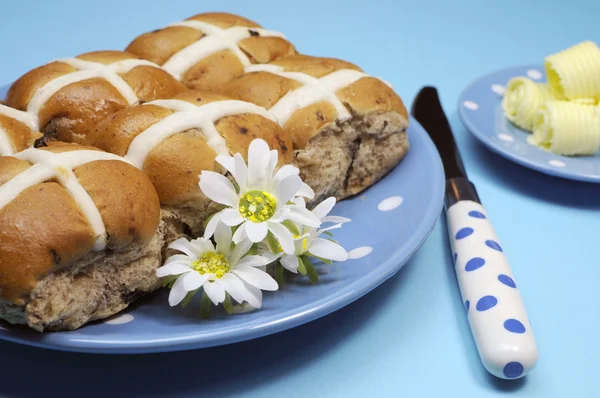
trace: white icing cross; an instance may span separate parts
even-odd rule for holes
[[[37,131],[37,127],[35,118],[30,114],[26,112],[20,111],[10,107],[0,104],[0,114],[7,116],[16,120],[26,125],[29,129],[33,131]],[[11,155],[15,153],[15,148],[11,139],[7,132],[0,128],[0,156],[6,156]]]
[[[280,125],[283,127],[295,111],[324,100],[332,104],[335,108],[337,112],[337,118],[342,121],[349,119],[351,115],[336,94],[338,90],[352,84],[362,78],[369,75],[359,71],[348,69],[344,69],[338,70],[320,78],[316,78],[307,74],[299,72],[286,72],[283,67],[275,65],[263,64],[259,65],[252,65],[245,68],[245,73],[256,72],[266,72],[300,82],[302,86],[294,90],[290,91],[278,100],[269,110],[275,117]],[[390,84],[384,81],[388,85]]]
[[[66,63],[79,70],[58,77],[50,81],[38,88],[29,102],[27,108],[27,112],[35,116],[35,130],[39,130],[39,125],[38,114],[45,103],[57,92],[61,89],[70,84],[93,78],[99,77],[104,79],[114,86],[130,105],[135,104],[138,100],[137,96],[133,90],[123,78],[119,74],[127,73],[132,69],[138,66],[152,66],[160,69],[159,66],[147,60],[135,59],[129,59],[120,61],[106,65],[101,63],[83,60],[76,58],[57,59],[56,62]]]
[[[46,181],[50,179],[56,179],[63,187],[69,191],[75,201],[79,206],[94,231],[96,238],[93,251],[101,251],[106,247],[107,241],[105,226],[100,213],[92,198],[79,182],[73,171],[74,168],[93,161],[104,160],[114,160],[125,161],[122,157],[104,152],[92,150],[80,150],[58,153],[33,148],[29,148],[15,155],[15,158],[28,161],[34,165],[0,186],[0,210],[26,189],[32,186]]]
[[[215,122],[224,117],[234,115],[250,113],[257,114],[276,122],[273,116],[264,108],[251,103],[235,100],[225,100],[212,102],[204,105],[198,106],[182,100],[156,100],[142,105],[157,105],[174,111],[174,113],[166,117],[148,128],[135,137],[131,142],[125,157],[132,164],[140,169],[144,169],[144,163],[147,157],[156,146],[171,136],[189,129],[197,128],[201,130],[208,145],[218,154],[229,155],[225,139],[220,135],[215,126]]]
[[[180,26],[192,28],[202,32],[205,36],[171,56],[163,66],[163,68],[173,75],[176,79],[181,80],[183,74],[201,60],[217,52],[224,50],[229,50],[233,52],[244,66],[250,66],[251,62],[248,57],[238,46],[239,41],[252,36],[251,32],[255,32],[264,37],[278,37],[286,39],[284,35],[278,32],[266,30],[261,28],[234,26],[226,29],[204,22],[191,20],[170,24],[169,27],[174,26]]]

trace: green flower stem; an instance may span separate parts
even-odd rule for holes
[[[274,235],[269,231],[267,235],[267,242],[269,247],[273,254],[278,254],[281,250],[278,242]]]
[[[278,262],[277,262],[275,266],[275,280],[276,280],[278,284],[280,289],[283,287],[284,283],[283,277],[284,269],[282,265]]]
[[[198,289],[188,292],[186,296],[181,303],[181,306],[184,308],[188,305],[196,293],[197,293]]]
[[[225,302],[224,300],[223,305],[227,313],[230,314],[232,313],[232,304],[230,295],[227,293],[226,292]]]
[[[211,301],[204,291],[202,296],[201,313],[201,317],[204,319],[208,319],[210,315],[211,303]]]
[[[314,258],[319,260],[328,265],[329,265],[333,264],[333,260],[332,262],[331,260],[316,256],[312,254],[308,253],[308,255]]]
[[[300,236],[300,232],[294,223],[290,220],[284,220],[282,223],[292,234],[296,236]]]
[[[303,260],[302,257],[298,257],[299,264],[298,267],[298,271],[301,275],[306,276],[307,274],[307,270],[306,268]]]
[[[319,277],[317,272],[309,258],[305,256],[303,256],[302,258],[301,256],[302,262],[305,268],[310,281],[314,283],[318,282]]]
[[[172,286],[175,282],[180,276],[181,275],[171,275],[164,277],[161,282],[163,287],[167,287],[171,288]]]

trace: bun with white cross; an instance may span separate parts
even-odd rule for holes
[[[368,75],[351,63],[331,58],[321,58],[302,55],[291,55],[267,64],[246,66],[245,74],[234,79],[223,87],[222,92],[231,97],[250,102],[268,109],[292,141],[294,152],[294,163],[299,167],[304,181],[314,189],[317,202],[332,195],[340,199],[360,192],[376,182],[400,162],[410,148],[406,131],[408,127],[408,114],[402,101],[387,82]]]
[[[186,89],[184,85],[167,72],[151,62],[127,53],[118,51],[98,51],[80,55],[74,58],[62,58],[32,70],[21,77],[11,86],[6,98],[6,106],[28,113],[29,126],[34,130],[63,141],[87,144],[86,134],[90,127],[107,115],[132,105],[139,103],[172,96]]]
[[[14,109],[0,103],[0,156],[9,156],[21,151],[33,145],[36,139],[42,138],[38,130],[37,125],[34,117],[28,113]]]
[[[244,68],[253,64],[270,62],[283,56],[297,53],[294,47],[281,32],[264,29],[254,22],[243,17],[225,13],[203,13],[137,37],[125,50],[129,52],[160,65],[167,71],[193,89],[219,90],[223,84],[244,73]]]
[[[154,291],[159,284],[154,272],[162,263],[162,252],[165,242],[174,231],[167,221],[162,221],[158,197],[151,183],[145,175],[120,157],[91,147],[60,143],[41,148],[29,148],[13,156],[0,156],[0,317],[12,323],[25,324],[39,331],[51,331],[75,329],[91,320],[105,318],[124,309],[133,300],[146,292]]]
[[[89,133],[88,137],[92,145],[123,157],[147,174],[157,190],[163,208],[175,214],[179,220],[188,226],[194,235],[201,233],[206,218],[218,210],[217,204],[207,199],[202,193],[199,186],[199,174],[205,170],[219,172],[226,171],[214,160],[217,155],[229,155],[240,153],[246,158],[250,142],[258,137],[265,140],[271,148],[279,151],[279,165],[291,163],[293,156],[291,139],[283,131],[269,112],[260,106],[207,91],[194,90],[182,93],[170,100],[159,100],[128,108],[108,117]]]

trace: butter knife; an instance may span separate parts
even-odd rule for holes
[[[505,379],[516,379],[524,376],[534,368],[539,355],[529,320],[520,294],[518,285],[508,262],[507,258],[474,186],[468,179],[448,121],[442,108],[436,87],[425,87],[417,94],[410,113],[425,129],[434,143],[442,159],[446,177],[445,211],[455,270],[469,324],[483,365],[492,375]]]

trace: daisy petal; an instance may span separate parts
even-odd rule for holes
[[[244,282],[244,286],[246,290],[246,301],[253,307],[257,309],[261,308],[262,306],[262,291],[259,289],[249,284]]]
[[[256,223],[248,221],[243,225],[245,225],[246,233],[251,242],[257,243],[262,241],[266,237],[268,230],[266,223]]]
[[[246,231],[245,225],[243,222],[237,229],[233,236],[233,243],[238,244],[244,240],[248,239],[248,237]],[[247,224],[250,221],[246,221]]]
[[[306,208],[306,203],[304,198],[300,196],[298,196],[294,198],[293,197],[292,201],[297,207]]]
[[[338,216],[327,216],[321,219],[322,223],[326,223],[330,222],[337,223],[344,223],[351,222],[351,219],[349,218]]]
[[[298,273],[298,268],[299,264],[298,257],[295,255],[286,255],[282,257],[280,261],[282,266],[286,269],[294,273]]]
[[[335,224],[335,225],[325,228],[317,230],[316,232],[316,236],[318,236],[327,231],[328,231],[341,228],[342,226],[342,224]]]
[[[276,186],[279,182],[288,177],[294,175],[299,175],[299,169],[296,167],[292,165],[288,164],[286,164],[279,169],[275,175],[273,179],[273,186]]]
[[[270,178],[272,177],[278,162],[278,151],[276,150],[271,150],[270,153],[269,162],[267,172],[267,177]]]
[[[241,303],[245,300],[246,296],[246,289],[243,282],[239,278],[233,274],[230,273],[225,275],[220,279],[219,278],[216,282],[220,284],[225,290],[236,302]]]
[[[237,263],[236,267],[244,266],[255,267],[259,267],[267,265],[269,262],[268,258],[258,255],[251,255],[247,256],[242,259]]]
[[[237,264],[242,257],[248,252],[253,244],[249,239],[244,239],[238,243],[235,247],[229,258],[230,264]]]
[[[178,263],[169,263],[171,264],[166,264],[160,268],[156,269],[156,275],[161,278],[166,276],[173,275],[180,275],[192,271],[191,267],[186,265]]]
[[[274,186],[276,197],[277,195],[278,203],[281,206],[285,205],[288,201],[294,197],[300,188],[302,181],[299,176],[288,176],[277,184]]]
[[[263,139],[254,139],[250,144],[248,152],[248,187],[255,189],[262,188],[267,176],[266,177],[270,156],[270,150],[268,145]]]
[[[200,253],[187,239],[183,238],[179,238],[173,242],[167,247],[170,249],[177,250],[184,253],[188,256],[194,258],[198,257]]]
[[[225,290],[222,285],[215,282],[211,282],[209,281],[203,285],[204,291],[213,303],[215,305],[222,303],[225,299]]]
[[[202,275],[197,272],[190,272],[184,276],[180,279],[183,279],[183,286],[186,291],[192,291],[197,289],[201,287],[208,279],[208,275]]]
[[[193,261],[193,259],[188,256],[184,254],[178,254],[170,256],[166,261],[165,264],[176,263],[187,265],[190,265]]]
[[[233,157],[232,156],[218,155],[215,159],[217,163],[221,165],[230,173],[235,177],[235,161]]]
[[[223,223],[219,223],[216,228],[215,232],[214,237],[216,244],[216,248],[218,252],[223,254],[228,255],[230,251],[231,242],[232,238],[232,233],[231,228]]]
[[[312,211],[319,219],[322,219],[329,214],[330,211],[332,210],[336,203],[336,198],[334,197],[329,197],[317,205]]]
[[[238,267],[231,272],[239,277],[245,282],[254,286],[262,290],[275,291],[278,289],[278,285],[276,281],[267,273],[257,269],[253,267],[245,266],[241,266],[243,267]]]
[[[240,224],[244,221],[244,218],[240,215],[238,210],[230,208],[226,209],[221,212],[221,221],[226,225],[230,226],[230,227],[239,225]]]
[[[183,281],[183,277],[179,277],[171,289],[168,300],[171,307],[178,305],[185,297],[188,292],[184,287]]]
[[[237,207],[238,196],[233,184],[225,177],[219,173],[208,171],[203,171],[200,176],[200,187],[203,193],[210,199],[215,202],[231,207]]]
[[[310,199],[314,198],[315,194],[312,188],[307,184],[303,182],[302,182],[301,186],[297,193],[297,195],[302,197],[306,197]]]
[[[207,239],[211,238],[214,234],[216,227],[221,219],[222,211],[217,213],[216,213],[212,216],[207,225],[204,232],[204,238]]]
[[[272,252],[264,250],[260,250],[262,251],[259,251],[260,256],[261,256],[267,259],[267,264],[269,264],[275,261],[280,258],[280,255],[273,254]]]
[[[346,261],[348,256],[346,250],[338,244],[334,242],[325,239],[319,238],[315,238],[312,242],[309,252],[314,255],[322,258],[329,259],[335,261]]]
[[[309,227],[318,228],[321,224],[321,220],[312,212],[307,209],[294,206],[291,206],[287,215],[287,218],[293,221]]]
[[[216,250],[211,240],[204,238],[199,238],[192,240],[190,243],[193,248],[194,248],[195,252],[199,255],[208,251],[212,251]]]
[[[272,222],[268,222],[268,229],[274,234],[282,248],[285,253],[290,254],[294,254],[295,248],[293,236],[289,230],[284,226],[280,224]]]
[[[238,185],[242,191],[246,190],[248,174],[248,169],[246,164],[241,154],[237,152],[234,156],[235,168],[235,172],[234,176]]]

